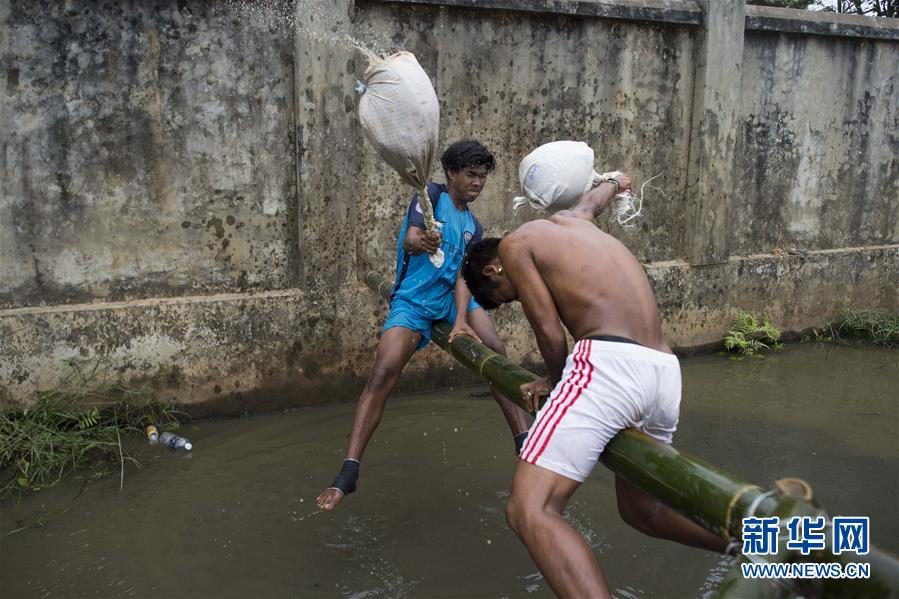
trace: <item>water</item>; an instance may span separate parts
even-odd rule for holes
[[[6,597],[387,597],[552,597],[551,591],[504,520],[503,509],[514,464],[512,439],[495,404],[477,388],[391,398],[385,417],[363,461],[359,490],[331,514],[319,512],[313,500],[339,469],[354,406],[347,404],[230,420],[196,422],[183,431],[194,442],[194,451],[175,453],[135,437],[133,446],[145,468],[127,470],[123,493],[116,475],[83,488],[77,480],[43,493],[0,505],[0,595]],[[794,345],[763,360],[732,361],[717,355],[684,360],[685,402],[675,445],[764,486],[783,476],[806,478],[821,503],[834,514],[871,516],[872,542],[899,553],[899,508],[896,501],[899,473],[899,352],[822,345]],[[616,511],[611,474],[601,466],[574,496],[568,518],[594,548],[615,596],[623,598],[700,597],[709,595],[727,571],[727,559],[642,536],[621,523]],[[7,534],[40,518],[44,524]]]
[[[286,35],[294,35],[311,39],[319,43],[344,48],[356,48],[370,61],[378,57],[385,57],[401,49],[386,32],[379,33],[369,32],[364,40],[330,26],[337,19],[344,19],[347,15],[334,13],[335,7],[320,0],[222,0],[213,8],[219,13],[238,17],[246,21],[266,25],[273,31],[279,31]]]

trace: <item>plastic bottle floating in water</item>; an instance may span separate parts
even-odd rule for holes
[[[177,449],[182,448],[188,451],[192,449],[192,443],[187,438],[176,435],[170,432],[163,432],[160,436],[159,440],[165,445],[173,449]]]
[[[149,425],[146,429],[146,433],[151,445],[155,445],[159,439],[159,433],[155,425]]]

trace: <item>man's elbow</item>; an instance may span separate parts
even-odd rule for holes
[[[578,201],[573,209],[578,215],[591,220],[597,217],[607,206],[611,199],[611,197],[606,190],[596,187],[584,194]]]
[[[408,254],[415,256],[421,253],[421,250],[418,246],[417,241],[417,237],[412,227],[410,227],[404,239],[403,244],[403,250]]]
[[[540,345],[553,353],[558,353],[561,347],[563,354],[566,346],[566,340],[564,332],[553,330],[551,331],[543,331],[538,334],[538,337],[541,342]]]
[[[608,202],[607,201],[591,200],[577,207],[578,208],[577,213],[583,218],[591,221],[598,217],[604,210]]]

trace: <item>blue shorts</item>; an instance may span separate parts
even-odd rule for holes
[[[417,351],[423,349],[431,339],[431,328],[434,322],[443,320],[453,324],[457,315],[455,301],[451,302],[449,308],[444,314],[434,317],[433,313],[427,312],[420,307],[401,299],[391,301],[390,310],[383,328],[384,332],[393,327],[403,327],[422,334],[422,339],[418,346]],[[472,297],[467,308],[469,313],[482,308]]]

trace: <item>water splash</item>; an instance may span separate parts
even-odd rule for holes
[[[369,588],[356,590],[347,585],[341,585],[341,592],[344,597],[360,599],[364,597],[372,597],[399,598],[411,596],[419,581],[406,579],[400,572],[396,565],[383,556],[381,548],[391,526],[387,518],[376,517],[366,518],[353,515],[347,518],[336,535],[336,542],[327,544],[329,547],[351,552],[347,559],[356,563],[357,571],[362,576],[357,576],[354,584],[362,584]]]
[[[616,599],[640,599],[640,597],[645,596],[645,591],[629,586],[628,587],[618,588],[610,594]]]
[[[709,572],[707,576],[699,590],[699,596],[703,599],[710,599],[716,592],[724,580],[736,563],[736,559],[729,557],[723,557]]]
[[[521,577],[519,577],[530,582],[525,586],[525,591],[529,593],[533,593],[539,591],[542,587],[541,583],[543,582],[544,578],[542,574],[538,570],[537,572]]]
[[[267,25],[273,30],[341,48],[354,48],[364,55],[370,62],[401,50],[389,37],[386,32],[379,35],[374,32],[367,32],[367,36],[364,40],[339,29],[334,23],[336,17],[347,17],[347,15],[336,15],[328,3],[317,0],[223,0],[213,9],[217,12],[239,17],[241,21]]]

